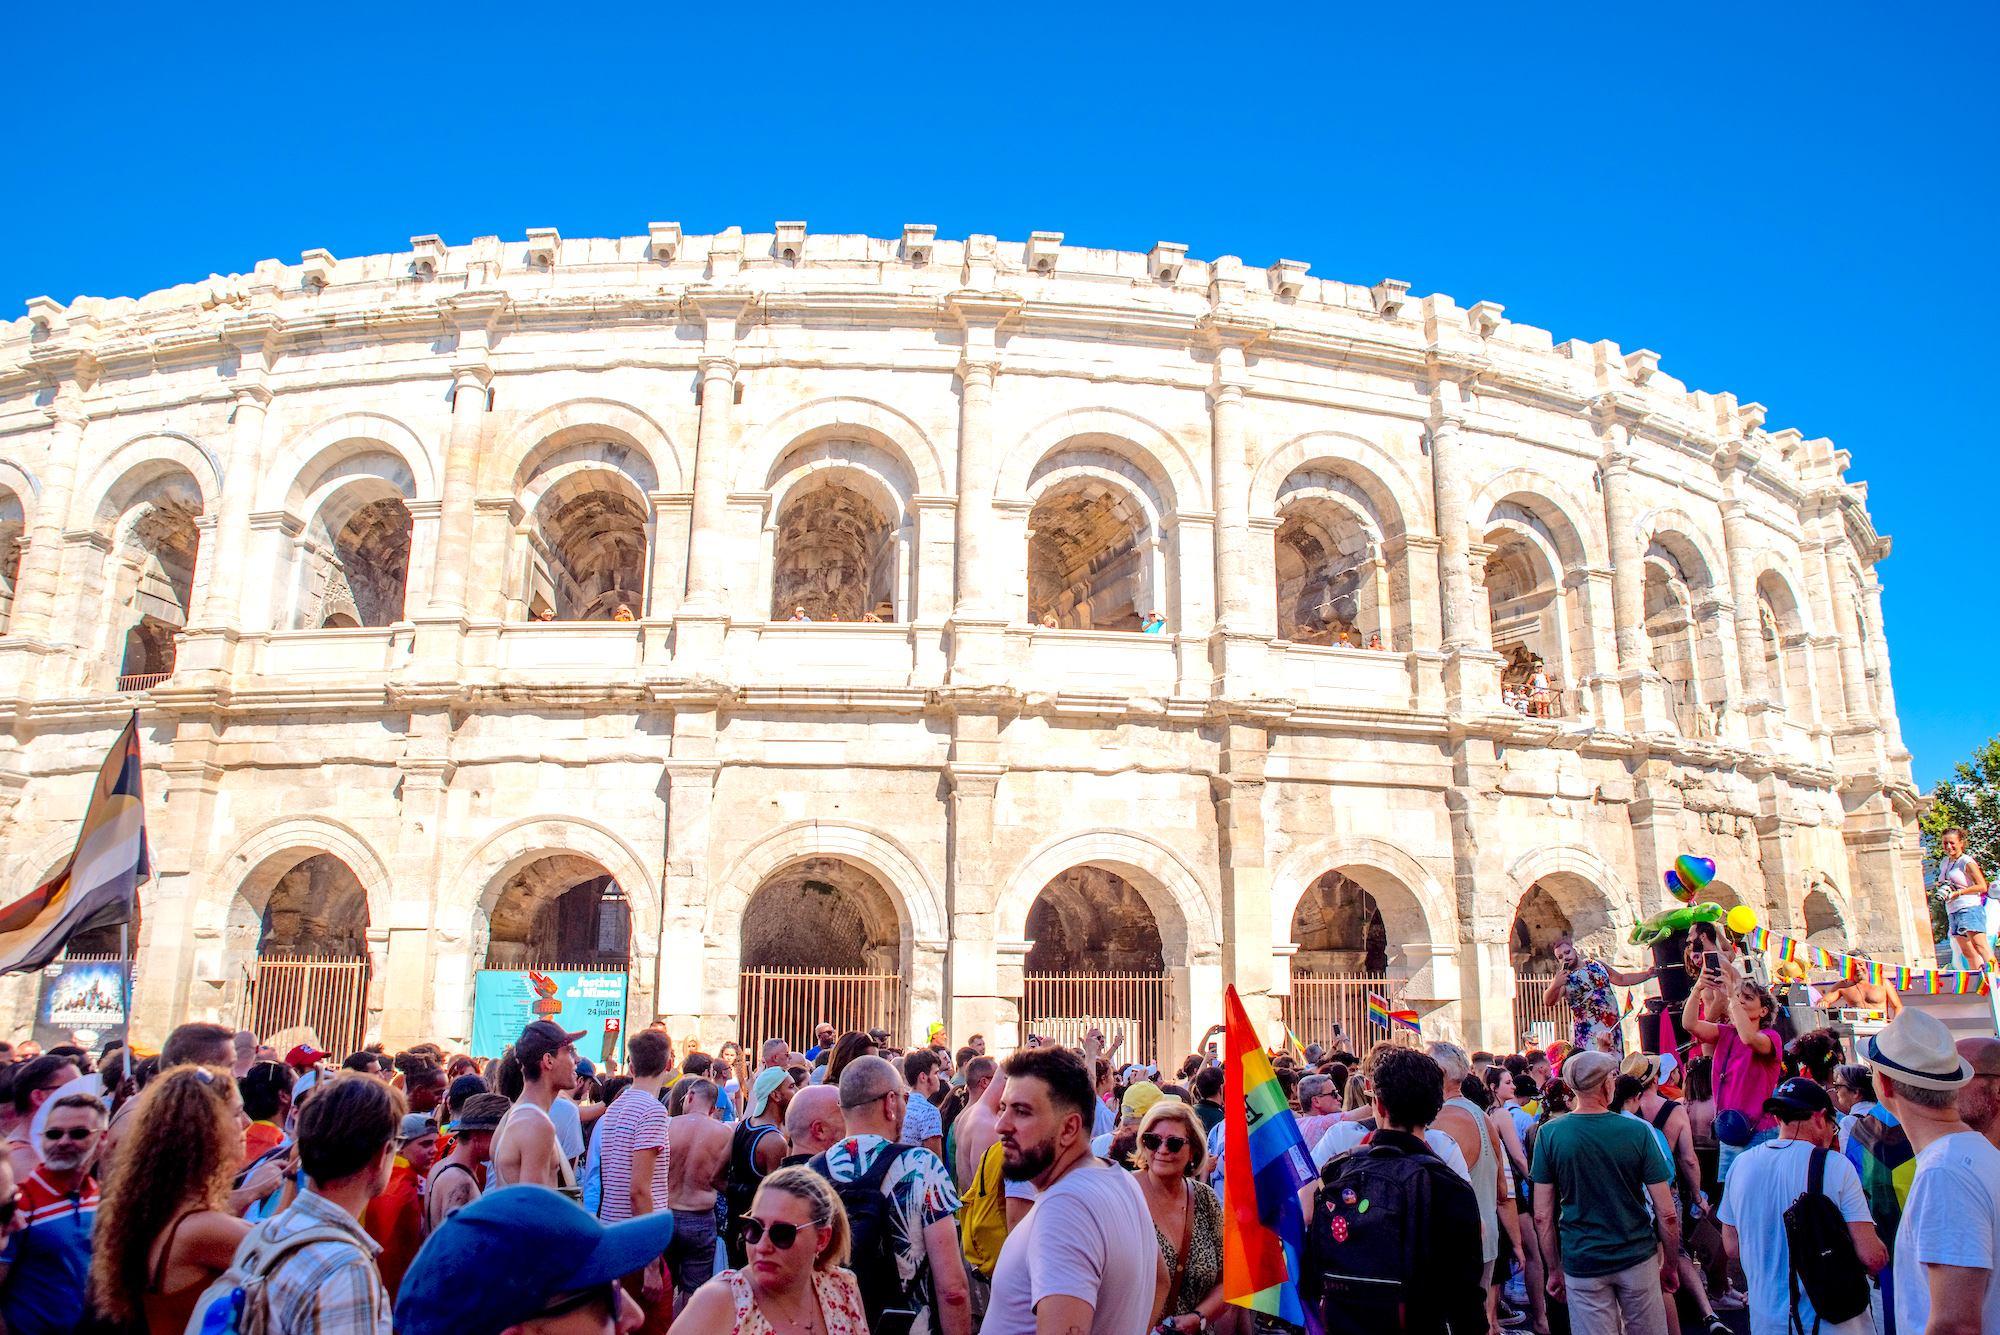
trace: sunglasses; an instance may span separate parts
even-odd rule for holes
[[[1164,1147],[1167,1153],[1180,1153],[1188,1144],[1187,1138],[1179,1136],[1163,1136],[1157,1133],[1149,1132],[1141,1135],[1140,1142],[1145,1149],[1151,1152],[1158,1152]]]
[[[83,1128],[73,1127],[67,1129],[55,1128],[45,1129],[44,1134],[45,1138],[51,1141],[58,1141],[65,1137],[77,1141],[86,1140],[96,1133],[95,1128]]]
[[[797,1240],[801,1226],[780,1222],[767,1225],[752,1216],[742,1216],[742,1228],[746,1245],[758,1245],[767,1232],[774,1246],[782,1250],[789,1249]],[[811,1227],[823,1227],[826,1221],[814,1220]]]
[[[595,1302],[602,1302],[615,1321],[620,1311],[617,1279],[573,1293],[557,1295],[530,1319],[545,1319],[557,1317],[577,1311]]]

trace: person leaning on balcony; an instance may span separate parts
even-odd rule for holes
[[[630,606],[622,603],[617,606],[612,619],[619,622],[631,622],[636,619]]]
[[[1166,627],[1166,619],[1162,611],[1155,609],[1147,612],[1141,627],[1141,634],[1160,634],[1164,632]]]
[[[810,622],[814,619],[807,615],[802,605],[796,605],[789,620],[793,622]]]
[[[1369,650],[1386,652],[1386,647],[1383,643],[1379,632],[1371,632],[1367,645]]]
[[[1058,621],[1054,612],[1051,610],[1044,613],[1041,619],[1040,624],[1042,628],[1055,629],[1059,627]]]

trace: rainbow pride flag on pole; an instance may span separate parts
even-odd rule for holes
[[[1317,1311],[1303,1303],[1298,1290],[1305,1224],[1296,1193],[1317,1176],[1296,1122],[1256,1031],[1232,984],[1226,991],[1224,1193],[1230,1218],[1225,1237],[1224,1293],[1227,1301],[1304,1328],[1311,1335],[1321,1334]],[[1371,1018],[1379,1001],[1386,1016],[1386,1001],[1370,995]]]
[[[1387,999],[1375,993],[1367,993],[1366,998],[1367,1017],[1368,1021],[1385,1029],[1392,1028],[1390,1008]]]

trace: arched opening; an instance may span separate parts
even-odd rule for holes
[[[1382,564],[1375,534],[1357,512],[1322,496],[1292,500],[1280,513],[1274,551],[1279,638],[1299,644],[1363,648],[1371,635],[1384,633],[1379,574]]]
[[[1721,677],[1720,648],[1713,621],[1717,611],[1709,598],[1709,574],[1700,554],[1679,535],[1662,532],[1651,541],[1644,555],[1644,613],[1652,667],[1666,682],[1676,727],[1686,737],[1711,737],[1717,735],[1718,712],[1725,698]]]
[[[843,485],[830,482],[790,496],[776,522],[771,619],[788,621],[800,612],[813,621],[859,622],[870,616],[884,622],[895,621],[898,534],[894,523],[867,495]]]
[[[1519,902],[1510,932],[1510,952],[1514,966],[1516,1033],[1521,1043],[1542,1047],[1557,1039],[1570,1040],[1573,1036],[1573,1019],[1567,1006],[1560,1000],[1552,1006],[1543,1002],[1544,993],[1558,971],[1554,951],[1558,942],[1569,939],[1583,958],[1610,963],[1618,942],[1608,900],[1598,888],[1578,875],[1565,872],[1543,876],[1532,884]]]
[[[361,1049],[368,1031],[369,949],[370,914],[366,890],[348,863],[330,853],[296,850],[267,857],[242,883],[231,906],[224,939],[225,969],[248,990],[241,1023],[269,1043],[278,1035],[288,1036],[286,1047],[304,1039],[303,1029],[337,1058]]]
[[[1372,895],[1339,871],[1329,870],[1308,886],[1294,911],[1290,939],[1298,948],[1291,960],[1294,976],[1321,977],[1355,976],[1384,977],[1388,961],[1387,934],[1383,917]]]
[[[25,512],[21,500],[11,489],[0,487],[0,632],[11,624],[11,612],[23,549],[25,533]]]
[[[882,1029],[900,1037],[903,998],[901,923],[891,894],[870,871],[840,858],[815,856],[796,861],[771,874],[750,898],[740,920],[740,993],[741,1037],[745,1044],[782,1036],[798,1051],[810,1049],[815,1026],[825,1021],[838,1031]]]
[[[1139,632],[1145,612],[1165,609],[1151,559],[1159,548],[1150,518],[1134,496],[1093,473],[1076,473],[1061,479],[1039,495],[1029,514],[1027,524],[1028,611],[1033,624],[1080,630]]]
[[[319,586],[314,610],[307,617],[308,624],[321,628],[384,627],[403,619],[413,522],[403,498],[391,496],[355,506],[311,570]],[[321,515],[322,524],[348,507],[331,507]]]
[[[1823,889],[1815,888],[1806,893],[1801,906],[1807,944],[1835,952],[1846,952],[1848,945],[1846,926],[1839,908],[1831,896]]]
[[[645,496],[626,475],[603,467],[577,467],[564,472],[542,491],[533,508],[527,605],[552,609],[555,619],[567,621],[607,621],[615,619],[621,604],[637,614],[642,607],[649,504]]]
[[[1553,717],[1564,713],[1565,674],[1563,593],[1549,555],[1540,545],[1515,528],[1505,527],[1491,531],[1485,540],[1495,548],[1485,563],[1483,581],[1487,598],[1492,649],[1507,659],[1502,671],[1502,703],[1530,716]]]
[[[1156,1061],[1162,1025],[1169,1015],[1162,936],[1156,916],[1136,884],[1113,871],[1095,865],[1069,868],[1043,886],[1027,912],[1025,934],[1030,946],[1023,961],[1024,995],[1020,1012],[1023,1032],[1076,1044],[1090,1022],[1102,1025],[1108,1038],[1122,1029],[1127,1035],[1125,1050],[1140,1060]]]
[[[631,957],[631,915],[625,892],[596,860],[570,853],[551,853],[523,865],[502,884],[487,915],[486,969],[563,968],[579,971],[614,972],[628,968]]]
[[[1784,708],[1791,719],[1802,724],[1811,724],[1810,689],[1811,676],[1808,640],[1800,610],[1788,584],[1773,572],[1767,571],[1758,578],[1757,588],[1759,635],[1770,699]]]
[[[193,477],[176,468],[163,471],[134,489],[112,523],[112,547],[108,562],[107,597],[121,688],[149,685],[174,671],[177,634],[187,626],[192,612],[198,535],[195,521],[203,512],[202,498]]]

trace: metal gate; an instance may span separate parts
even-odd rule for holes
[[[298,1027],[311,1027],[321,1047],[341,1060],[362,1048],[366,1031],[366,998],[370,967],[366,958],[261,958],[248,967],[249,1013],[247,1027],[261,1039]]]
[[[1374,1044],[1385,1039],[1407,1046],[1418,1046],[1422,1035],[1393,1022],[1388,1031],[1367,1018],[1367,996],[1372,993],[1384,998],[1392,1011],[1402,1007],[1405,983],[1378,975],[1327,977],[1296,975],[1291,980],[1291,993],[1284,998],[1284,1022],[1302,1043],[1319,1043],[1332,1049],[1342,1048],[1361,1056]]]
[[[1514,1011],[1518,1050],[1523,1052],[1529,1047],[1543,1048],[1553,1041],[1571,1039],[1573,1032],[1573,1018],[1566,1003],[1545,1004],[1542,999],[1554,976],[1517,976]]]
[[[902,981],[900,975],[860,971],[759,969],[740,972],[740,1041],[748,1048],[769,1038],[783,1037],[797,1053],[811,1049],[815,1027],[822,1021],[832,1025],[837,1033],[882,1029],[889,1031],[892,1043],[901,1044]]]
[[[1126,974],[1025,974],[1020,1014],[1023,1034],[1036,1033],[1068,1046],[1078,1046],[1089,1027],[1098,1026],[1110,1042],[1122,1031],[1128,1036],[1118,1058],[1154,1064],[1159,1061],[1160,1031],[1169,1014],[1165,973],[1151,972]]]

